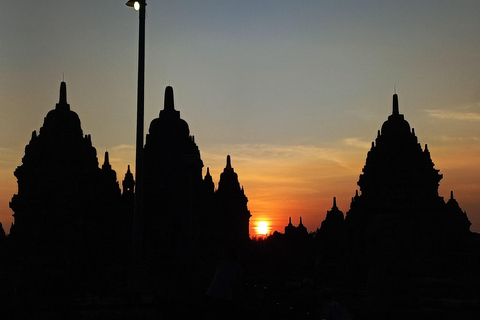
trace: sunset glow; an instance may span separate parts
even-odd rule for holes
[[[471,230],[480,233],[480,100],[479,18],[480,2],[438,0],[435,6],[425,0],[410,2],[386,1],[377,6],[351,0],[342,2],[302,1],[300,5],[293,1],[229,2],[205,2],[187,0],[161,3],[148,2],[145,86],[145,135],[153,118],[157,118],[163,104],[163,90],[168,84],[174,86],[176,108],[187,123],[201,154],[204,176],[208,166],[217,189],[227,153],[232,156],[232,164],[248,199],[250,236],[283,232],[289,220],[297,227],[300,218],[310,233],[319,228],[335,196],[340,210],[347,214],[370,147],[383,123],[391,113],[391,99],[395,85],[400,101],[400,111],[415,131],[422,148],[427,143],[436,169],[443,175],[438,191],[447,201],[451,190],[472,223]],[[80,118],[84,134],[91,135],[100,167],[107,149],[120,187],[128,165],[135,170],[135,139],[137,84],[138,15],[120,2],[117,6],[103,0],[92,6],[87,2],[77,2],[57,1],[54,13],[44,5],[39,12],[35,1],[6,1],[1,9],[9,13],[0,19],[2,70],[0,134],[0,221],[8,234],[13,218],[9,203],[18,190],[14,169],[20,165],[33,130],[38,132],[46,115],[58,102],[58,84],[64,76],[69,87],[68,102]]]
[[[264,221],[259,221],[257,224],[257,234],[260,235],[267,235],[269,232],[269,226],[268,222]]]

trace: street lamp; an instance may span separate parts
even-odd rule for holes
[[[137,11],[139,11],[142,5],[141,2],[143,1],[128,1],[126,4],[127,6],[132,7]],[[144,3],[144,7],[145,6],[148,4]]]
[[[139,13],[139,44],[138,67],[137,107],[137,121],[136,144],[135,182],[134,214],[133,247],[133,255],[134,263],[139,263],[141,258],[142,246],[143,220],[143,148],[144,120],[144,82],[145,60],[145,12],[146,0],[141,0],[139,1],[129,1],[125,4],[130,7],[134,7]]]

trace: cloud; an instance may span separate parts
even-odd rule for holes
[[[448,119],[452,120],[471,121],[480,121],[480,113],[470,112],[459,112],[451,111],[436,109],[430,109],[424,111],[429,115],[427,116],[433,117],[439,119]]]
[[[341,145],[339,148],[316,146],[294,145],[252,144],[238,144],[240,145],[218,146],[202,151],[202,156],[205,166],[210,167],[211,171],[220,168],[224,169],[227,153],[231,155],[233,167],[243,168],[243,175],[247,176],[260,174],[269,177],[271,181],[286,181],[297,180],[299,176],[309,175],[314,176],[318,175],[319,171],[328,176],[332,171],[340,171],[351,167],[350,160],[346,155],[347,151]],[[223,150],[230,150],[231,152],[223,152]],[[313,170],[309,174],[309,169]]]
[[[331,206],[332,197],[336,195],[340,205],[346,208],[350,198],[354,192],[359,173],[364,163],[365,154],[368,150],[369,144],[357,138],[350,138],[345,140],[318,146],[304,145],[246,144],[220,144],[206,147],[199,146],[204,165],[203,174],[208,166],[216,186],[225,167],[227,154],[231,155],[232,165],[238,176],[240,184],[245,187],[245,191],[249,200],[248,206],[253,216],[251,227],[254,228],[256,220],[266,220],[270,221],[272,229],[282,231],[290,216],[297,220],[302,215],[309,231],[317,228],[322,219],[320,215],[324,214]],[[127,164],[131,164],[131,170],[134,174],[135,147],[131,145],[119,145],[108,149],[112,166],[117,172],[118,181],[122,180]],[[103,156],[99,154],[99,162],[103,163]]]
[[[360,140],[362,139],[356,138],[345,138],[343,141],[344,145],[348,146],[349,147],[359,148],[363,150],[369,150],[371,146],[371,142],[365,141]]]
[[[132,173],[134,173],[135,167],[135,145],[130,145],[122,144],[108,149],[109,155],[109,159],[113,169],[117,172],[117,177],[120,182],[123,178],[123,175],[126,171],[128,165],[130,165]],[[103,163],[104,159],[103,152],[99,152],[97,151],[100,168]]]
[[[443,144],[447,144],[447,148],[451,148],[452,143],[454,145],[458,145],[465,146],[469,148],[473,146],[478,146],[480,142],[480,137],[473,137],[467,136],[469,137],[459,136],[451,136],[441,135],[437,137],[439,141]]]

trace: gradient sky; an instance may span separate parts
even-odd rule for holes
[[[150,0],[147,5],[145,116],[146,129],[163,107],[164,87],[171,84],[174,88],[176,108],[188,123],[199,147],[203,161],[217,184],[228,154],[249,199],[253,228],[259,220],[269,220],[273,230],[283,231],[290,215],[295,226],[301,217],[310,232],[319,227],[335,195],[340,209],[347,212],[371,142],[390,113],[394,86],[399,96],[400,110],[415,130],[421,144],[428,144],[433,161],[444,177],[440,184],[440,194],[448,199],[451,189],[472,223],[471,231],[480,232],[480,0],[395,1],[311,0],[204,0],[162,1]],[[7,231],[13,220],[8,203],[17,191],[14,169],[19,166],[32,131],[39,130],[48,111],[55,108],[63,75],[67,84],[68,101],[81,120],[84,134],[90,134],[101,164],[104,151],[109,150],[111,163],[121,182],[128,164],[134,165],[138,31],[138,14],[124,5],[126,0],[30,0],[12,1],[0,0],[0,219]]]

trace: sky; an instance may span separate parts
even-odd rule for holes
[[[283,231],[289,217],[296,226],[301,216],[309,232],[318,229],[335,195],[340,211],[347,212],[370,146],[382,124],[390,116],[394,89],[399,97],[400,111],[414,129],[422,146],[427,144],[436,167],[443,176],[438,192],[448,200],[451,189],[472,223],[471,231],[480,232],[480,39],[480,2],[476,0],[397,1],[324,0],[202,0],[165,1],[149,0],[147,7],[146,31],[145,130],[162,109],[164,89],[170,84],[174,88],[176,108],[188,124],[198,146],[205,166],[209,168],[216,185],[230,153],[233,166],[249,200],[251,235],[259,221],[269,221],[271,231]],[[13,171],[19,166],[32,132],[41,128],[44,118],[58,101],[60,82],[65,78],[68,102],[81,119],[84,134],[90,134],[101,165],[106,149],[120,183],[129,163],[134,169],[138,43],[138,13],[125,5],[126,0],[30,0],[12,1],[0,0],[0,220],[7,232],[13,220],[8,204],[18,189]]]

